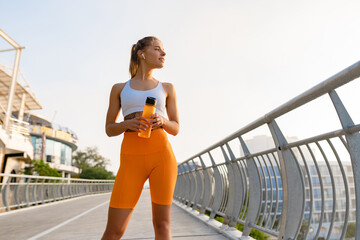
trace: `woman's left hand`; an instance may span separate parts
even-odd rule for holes
[[[160,115],[156,113],[148,118],[152,119],[150,120],[151,126],[151,128],[160,127],[162,127],[164,125],[165,121],[164,117],[163,117]]]

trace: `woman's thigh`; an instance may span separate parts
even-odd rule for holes
[[[129,208],[134,209],[140,197],[144,184],[147,179],[148,175],[144,165],[145,157],[140,155],[131,155],[121,154],[121,158],[120,167],[116,176],[110,200],[109,206],[113,208],[123,208],[127,209]]]
[[[154,159],[149,159],[151,163],[151,160],[157,163],[150,172],[149,181],[151,198],[152,202],[157,204],[164,205],[168,205],[172,204],[172,200],[178,173],[177,164],[176,160],[171,148],[170,149],[166,148],[165,150],[159,153],[149,156]]]

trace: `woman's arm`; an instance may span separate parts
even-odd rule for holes
[[[119,123],[115,123],[117,118],[120,113],[121,105],[120,94],[125,84],[123,83],[119,83],[114,85],[113,86],[110,95],[109,105],[107,115],[105,129],[106,134],[110,137],[119,135],[124,132],[128,129],[135,131],[140,132],[139,128],[140,129],[146,130],[147,125],[140,120],[148,121],[147,119],[141,116],[136,117],[132,119],[126,120]]]
[[[107,113],[105,129],[106,134],[110,137],[119,135],[125,131],[127,130],[125,122],[115,123],[116,120],[120,112],[121,104],[120,97],[120,93],[123,87],[121,83],[117,83],[119,84],[114,84],[111,90],[109,102],[109,105]]]
[[[164,86],[167,93],[166,104],[167,113],[169,118],[169,119],[164,118],[166,117],[161,117],[162,121],[161,119],[162,124],[159,126],[162,126],[166,132],[175,136],[178,134],[179,130],[179,116],[178,112],[176,94],[174,86],[170,83],[166,83],[162,86]],[[155,121],[155,120],[151,120],[150,123],[156,122]],[[158,118],[161,115],[157,115]]]

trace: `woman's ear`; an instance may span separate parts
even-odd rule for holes
[[[138,58],[142,58],[142,55],[140,54],[143,54],[143,51],[139,50],[138,49],[137,54]]]

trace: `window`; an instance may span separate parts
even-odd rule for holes
[[[332,198],[332,194],[333,194],[332,188],[329,188],[325,190],[326,194],[327,199],[328,198]]]
[[[320,169],[320,173],[323,175],[329,175],[328,171],[327,166],[320,166],[319,169]]]
[[[49,139],[46,139],[46,147],[45,145],[46,149],[46,155],[54,155],[54,141]]]
[[[311,166],[309,167],[310,169],[310,174],[313,175],[317,175],[316,167],[315,166]]]
[[[320,186],[319,178],[317,177],[313,177],[311,178],[313,186]]]
[[[315,210],[317,211],[321,211],[321,205],[322,207],[321,202],[322,201],[315,201],[314,204],[315,202],[314,207],[315,205]]]
[[[62,144],[61,145],[61,164],[64,164],[65,166],[65,151],[66,145]]]
[[[333,205],[333,201],[331,200],[325,200],[325,207],[324,205],[325,209],[326,210],[332,210]]]
[[[313,189],[313,195],[315,199],[321,199],[321,190],[317,188],[318,189]]]

